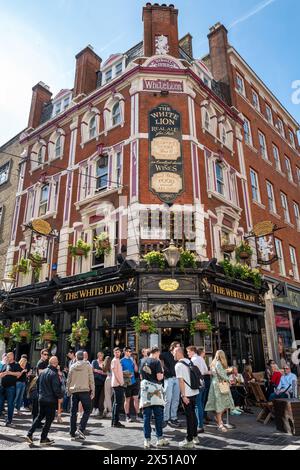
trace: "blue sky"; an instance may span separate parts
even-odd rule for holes
[[[143,32],[142,17],[142,9],[147,0],[13,0],[9,2],[0,0],[0,62],[1,66],[0,83],[0,145],[4,143],[27,125],[32,86],[41,80],[51,87],[51,91],[55,94],[62,88],[73,88],[75,55],[88,44],[93,45],[94,49],[104,60],[112,53],[125,51],[142,39]],[[190,31],[194,39],[194,57],[201,57],[208,52],[207,35],[210,26],[220,20],[229,30],[229,39],[232,44],[296,119],[300,122],[300,104],[292,104],[292,82],[300,80],[299,59],[299,36],[300,0],[215,0],[210,2],[203,0],[178,0],[172,2],[179,10],[179,31],[181,36]]]

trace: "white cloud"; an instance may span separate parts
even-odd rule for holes
[[[46,82],[55,94],[60,88],[72,86],[69,73],[63,73],[64,67],[63,57],[56,54],[40,32],[16,18],[2,11],[1,16],[0,43],[5,46],[0,48],[1,73],[0,78],[0,145],[4,143],[26,127],[30,108],[31,96],[31,88],[40,81]]]
[[[254,9],[253,9],[241,17],[233,21],[229,26],[229,30],[236,26],[236,25],[241,23],[247,20],[251,17],[255,15],[268,6],[276,1],[277,0],[265,0],[265,1],[255,6]]]

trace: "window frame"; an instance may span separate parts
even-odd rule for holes
[[[261,111],[260,106],[260,102],[258,93],[252,88],[252,103],[255,109],[259,112]]]
[[[113,76],[113,71],[111,67],[110,69],[106,70],[105,73],[105,83],[109,83],[112,80]]]
[[[252,195],[252,199],[257,202],[260,203],[261,203],[260,191],[258,177],[257,172],[251,168],[250,169],[250,178]],[[253,176],[256,183],[256,188],[253,184],[253,181],[252,176]],[[255,198],[255,194],[257,195],[257,198]],[[255,189],[255,193],[254,193],[253,189]]]
[[[96,161],[96,169],[95,174],[96,182],[95,193],[103,192],[104,191],[108,189],[109,185],[108,177],[109,177],[109,155],[105,155],[101,157]],[[103,173],[99,174],[98,175],[98,171],[103,168],[106,168],[107,171]],[[101,186],[101,181],[104,177],[104,180],[106,175],[106,185]],[[108,163],[105,165],[100,166],[99,163],[104,161],[104,160]],[[99,180],[100,181],[100,185],[98,185]]]
[[[96,138],[97,136],[97,119],[95,114],[93,114],[90,119],[89,121],[88,128],[88,140],[92,140]],[[91,124],[93,121],[94,125],[92,126]],[[92,132],[93,130],[93,134]]]
[[[276,203],[275,199],[274,190],[273,184],[269,181],[267,179],[266,184],[267,189],[268,207],[269,211],[275,214],[277,213],[276,207]],[[272,198],[270,198],[270,195],[268,189],[270,188],[271,190],[271,194]],[[270,206],[270,201],[272,201],[272,209]]]
[[[9,179],[10,170],[11,162],[9,161],[0,166],[0,186],[6,183]],[[1,175],[4,175],[4,179],[2,181],[1,179]]]
[[[282,191],[280,192],[281,206],[282,207],[284,214],[284,221],[288,223],[290,223],[291,222],[289,210],[287,195],[283,192]]]
[[[286,138],[284,126],[283,120],[277,116],[277,120],[278,128],[280,135],[284,138]]]
[[[112,105],[111,114],[112,126],[114,127],[120,125],[122,122],[122,114],[121,105],[120,101],[118,101]],[[117,113],[113,111],[117,108],[118,109],[118,113]]]
[[[273,113],[272,110],[271,106],[270,106],[266,103],[265,102],[266,114],[266,118],[269,123],[273,125],[274,125]]]
[[[226,196],[225,189],[224,166],[223,168],[223,164],[216,161],[215,164],[215,172],[216,188],[216,192],[222,196],[224,197]],[[219,177],[218,172],[218,168],[221,172],[221,178]],[[219,191],[219,186],[222,190],[223,191]]]
[[[267,147],[266,138],[265,134],[259,130],[258,132],[259,142],[259,153],[261,157],[265,160],[269,160],[268,155],[268,151]],[[261,139],[262,137],[262,141],[261,143]],[[263,146],[262,144],[263,142]]]
[[[282,170],[280,156],[278,147],[273,143],[272,146],[273,152],[273,156],[275,164],[275,168],[279,171],[282,172]],[[275,157],[275,153],[276,155],[278,158]]]
[[[294,182],[292,169],[291,162],[290,158],[286,155],[284,156],[285,160],[285,168],[287,172],[287,176],[289,181],[292,182]]]
[[[283,247],[281,239],[275,238],[275,242],[276,250],[278,258],[279,271],[280,275],[284,276],[285,278],[286,274],[286,271],[284,259]]]
[[[49,207],[49,202],[50,188],[50,184],[48,183],[41,186],[40,193],[38,209],[38,216],[40,217],[46,215],[48,211]],[[42,199],[43,191],[46,187],[47,189],[47,199]],[[44,212],[40,209],[43,207],[45,207],[45,211]]]
[[[243,123],[244,134],[245,142],[249,145],[253,146],[252,132],[251,128],[251,124],[249,120],[245,117],[244,118],[244,125]],[[245,126],[247,127],[248,133],[245,132]],[[247,134],[249,136],[249,140],[246,139]]]
[[[246,97],[245,86],[245,81],[241,74],[238,72],[236,72],[236,86],[239,93]]]
[[[297,256],[296,250],[294,246],[289,245],[290,260],[292,265],[293,271],[294,279],[299,280],[299,272]]]

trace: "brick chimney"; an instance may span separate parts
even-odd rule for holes
[[[34,129],[39,126],[44,105],[51,101],[52,94],[49,87],[42,82],[37,83],[32,89],[32,96],[31,105],[28,123],[28,127]]]
[[[228,32],[224,25],[217,23],[216,25],[210,28],[210,32],[208,35],[209,42],[210,56],[211,71],[215,80],[219,82],[221,86],[223,94],[227,98],[228,104],[231,104],[231,95],[230,90],[232,73],[231,75],[231,68],[228,55],[228,50],[229,46],[228,39]]]
[[[178,19],[178,11],[172,3],[168,6],[165,4],[160,5],[156,3],[153,6],[151,3],[147,3],[143,10],[144,34],[144,52],[145,56],[149,57],[158,53],[165,53],[162,51],[167,50],[168,54],[178,58],[179,56]],[[162,41],[161,52],[157,52],[156,39],[160,36],[165,36],[165,41]]]
[[[87,95],[96,89],[97,85],[97,72],[99,72],[102,60],[93,50],[92,46],[89,45],[76,55],[76,67],[75,76],[74,93],[74,97],[83,94]]]
[[[179,45],[189,56],[189,57],[193,58],[193,38],[190,33],[187,33],[184,37],[180,39],[179,44]]]

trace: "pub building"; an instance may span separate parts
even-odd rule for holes
[[[124,53],[113,54],[104,62],[89,45],[76,55],[74,88],[61,90],[55,97],[42,81],[33,87],[28,127],[21,137],[20,177],[5,269],[5,281],[15,273],[15,281],[10,292],[2,292],[1,320],[6,324],[24,319],[30,320],[33,334],[37,334],[39,325],[48,317],[54,321],[58,335],[57,344],[49,344],[50,349],[63,358],[69,346],[68,337],[73,322],[83,315],[88,319],[90,336],[87,348],[92,358],[100,349],[111,354],[113,347],[129,345],[138,352],[144,345],[157,344],[165,349],[176,338],[186,345],[193,343],[204,346],[210,358],[218,348],[225,349],[229,362],[241,366],[250,362],[257,371],[264,366],[264,308],[261,295],[252,284],[227,279],[218,263],[226,256],[235,263],[235,251],[228,255],[222,245],[238,246],[253,227],[244,153],[244,120],[229,98],[229,84],[215,78],[208,64],[193,56],[192,35],[178,36],[178,10],[173,6],[147,3],[143,10],[144,33],[141,42]],[[196,269],[176,267],[161,270],[145,266],[144,255],[167,248],[171,239],[178,248],[194,252],[197,262]],[[131,317],[143,311],[150,311],[158,329],[157,335],[134,335]],[[210,312],[214,328],[212,335],[189,337],[189,322],[202,311]],[[18,343],[18,354],[28,352],[33,363],[37,360],[42,345],[34,339],[30,345]],[[219,29],[209,35],[210,54],[219,50],[213,40],[221,33]],[[251,240],[253,250],[252,267],[256,266],[255,248]]]
[[[185,346],[193,344],[205,347],[208,357],[212,358],[215,351],[222,348],[228,357],[229,363],[240,366],[251,363],[255,370],[261,370],[264,364],[264,354],[260,330],[264,327],[264,308],[263,297],[264,289],[256,290],[253,284],[241,281],[232,283],[226,278],[221,267],[215,261],[198,263],[195,269],[187,269],[184,273],[177,269],[172,271],[168,267],[164,271],[125,261],[116,267],[102,269],[101,272],[92,272],[66,279],[55,278],[32,288],[15,289],[10,293],[9,308],[6,312],[6,320],[31,320],[33,334],[38,334],[38,325],[48,318],[54,321],[58,335],[58,342],[41,345],[36,339],[29,344],[21,343],[17,344],[17,356],[27,353],[33,362],[37,360],[42,346],[46,346],[60,357],[65,357],[69,349],[68,337],[71,332],[71,325],[82,315],[88,320],[87,324],[90,331],[89,340],[85,348],[89,353],[89,357],[95,357],[99,349],[110,356],[114,347],[118,346],[122,348],[128,344],[137,353],[144,347],[158,344],[163,350],[167,350],[172,341],[178,340]],[[139,335],[134,332],[131,317],[141,311],[150,311],[157,328],[157,334],[150,335],[145,332]],[[189,323],[201,310],[210,313],[214,330],[211,334],[197,333],[192,338],[189,329]],[[20,310],[17,305],[23,304]]]

